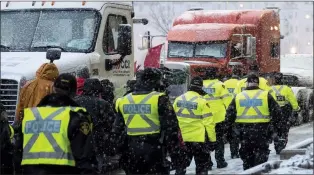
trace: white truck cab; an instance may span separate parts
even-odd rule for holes
[[[11,122],[14,120],[16,107],[20,88],[29,80],[34,79],[37,69],[44,63],[49,62],[46,59],[46,51],[50,48],[58,48],[62,50],[61,59],[54,61],[58,68],[60,73],[75,73],[80,67],[87,66],[89,70],[91,77],[100,79],[108,79],[114,83],[116,89],[121,90],[126,81],[134,77],[134,72],[133,37],[132,32],[134,12],[131,3],[87,2],[89,1],[78,2],[19,2],[1,1],[1,78],[0,97],[1,103],[5,106]]]

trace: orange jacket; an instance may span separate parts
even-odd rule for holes
[[[51,63],[45,63],[37,70],[35,79],[30,81],[25,84],[21,90],[19,95],[19,99],[16,111],[16,119],[14,120],[20,121],[23,117],[23,112],[24,108],[32,107],[36,107],[42,98],[51,93],[52,93],[52,88],[54,80],[56,79],[59,74],[58,68],[57,68],[55,64]]]

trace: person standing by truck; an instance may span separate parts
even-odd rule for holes
[[[255,74],[251,74],[247,79],[247,88],[242,92],[236,95],[227,110],[226,121],[226,126],[227,131],[232,131],[227,128],[231,128],[235,122],[236,133],[240,140],[241,146],[239,151],[240,157],[243,162],[243,169],[245,170],[251,168],[255,166],[263,163],[267,161],[270,153],[269,147],[272,137],[272,131],[269,129],[272,124],[277,133],[283,133],[285,130],[285,123],[283,119],[280,107],[272,96],[268,91],[262,90],[258,87],[259,83],[259,77]]]
[[[259,88],[263,90],[269,90],[271,89],[268,82],[265,78],[261,77],[259,72],[259,68],[257,64],[253,64],[249,66],[248,77],[250,74],[254,74],[258,76],[259,78]],[[246,88],[247,78],[243,78],[245,79],[241,79],[238,84],[236,89],[236,93],[240,93],[241,92]]]
[[[209,103],[209,104],[217,114],[216,116],[215,114],[214,120],[216,124],[216,139],[217,137],[215,152],[215,157],[217,164],[217,168],[224,168],[228,165],[224,158],[224,124],[226,112],[226,106],[228,106],[232,98],[225,87],[222,82],[218,80],[218,76],[217,75],[218,69],[213,67],[211,67],[206,71],[205,75],[205,79],[203,82],[203,88],[206,93],[207,93],[204,97]]]
[[[108,141],[110,130],[111,132],[113,121],[114,123],[115,115],[112,105],[108,102],[100,98],[99,98],[103,89],[103,87],[98,79],[86,79],[84,83],[83,91],[82,95],[74,97],[76,103],[85,108],[90,115],[92,119],[93,127],[92,135],[93,135],[94,146],[96,154],[99,164],[99,171],[106,171],[107,166],[109,162],[106,162],[105,159],[106,148],[104,142]]]
[[[12,140],[14,135],[14,131],[8,120],[6,111],[4,106],[1,102],[0,104],[0,131],[1,135],[0,137],[1,141],[0,143],[1,147],[0,158],[1,158],[0,162],[0,166],[1,170],[0,174],[12,174],[14,173],[13,158],[13,145]]]
[[[163,148],[164,148],[171,154],[175,153],[179,154],[180,146],[180,141],[178,137],[179,127],[177,119],[171,103],[164,93],[156,92],[154,89],[160,85],[162,76],[161,72],[157,69],[153,68],[145,68],[137,80],[136,88],[134,92],[130,93],[123,97],[121,99],[118,104],[118,113],[111,135],[112,144],[110,147],[113,151],[117,149],[123,150],[124,161],[123,168],[126,174],[169,174],[171,168],[165,164],[166,155]],[[118,146],[119,143],[125,143],[123,149],[121,144]],[[126,137],[122,136],[125,132],[126,129]],[[125,142],[119,140],[125,138]]]
[[[234,67],[232,71],[232,74],[231,78],[225,81],[224,84],[226,88],[232,96],[234,98],[236,95],[236,90],[238,82],[239,82],[242,75],[241,69],[237,67]],[[230,145],[231,158],[239,158],[239,141],[237,137],[235,136],[234,132],[230,131],[229,130],[227,137],[227,139]],[[233,130],[235,128],[229,128]]]
[[[58,69],[54,63],[45,63],[37,70],[35,79],[26,83],[22,88],[19,95],[18,102],[16,110],[16,116],[15,121],[21,121],[23,117],[23,110],[26,108],[32,107],[36,107],[39,102],[40,102],[42,98],[51,93],[52,93],[52,89],[54,81],[58,77],[59,73]]]
[[[202,90],[203,84],[203,79],[200,77],[194,77],[191,81],[189,89],[186,93],[176,98],[174,102],[174,109],[177,115],[178,120],[183,139],[187,148],[185,153],[181,154],[179,158],[173,157],[175,159],[183,160],[181,164],[181,168],[176,169],[176,175],[183,175],[186,173],[186,169],[190,164],[194,156],[196,165],[196,169],[195,173],[204,175],[208,174],[208,171],[212,169],[212,162],[207,160],[211,159],[210,155],[210,151],[214,151],[214,144],[216,141],[215,125],[214,120],[214,115],[216,115],[211,108],[208,103],[203,97],[207,93]]]
[[[76,81],[75,77],[69,74],[61,74],[56,80],[54,84],[54,93],[49,94],[42,99],[36,107],[24,109],[24,118],[22,122],[22,127],[19,127],[18,134],[22,136],[22,139],[17,141],[16,146],[23,152],[20,156],[22,159],[21,164],[25,174],[62,174],[66,173],[71,174],[96,174],[96,173],[93,163],[97,161],[94,158],[93,145],[91,132],[92,126],[90,117],[85,108],[80,107],[68,94],[76,94]],[[52,130],[49,126],[53,125]],[[68,88],[73,86],[74,88]]]
[[[292,90],[289,86],[283,84],[282,80],[283,78],[283,74],[279,72],[276,72],[274,76],[274,84],[271,88],[270,92],[273,96],[274,98],[280,106],[284,117],[286,122],[287,120],[286,131],[287,132],[281,133],[285,135],[279,135],[279,132],[277,135],[274,140],[274,144],[276,152],[278,155],[285,148],[288,141],[288,136],[289,130],[291,126],[291,122],[292,113],[300,110],[300,108],[298,104],[298,102]]]

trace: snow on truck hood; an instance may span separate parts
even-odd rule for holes
[[[37,70],[43,63],[47,63],[51,61],[46,59],[46,52],[1,52],[1,78],[8,78],[13,75],[20,76],[24,76],[27,80],[34,78]],[[90,54],[80,53],[66,53],[62,52],[60,60],[55,60],[54,62],[58,68],[60,73],[71,69],[75,69],[78,65],[87,64],[89,61]]]

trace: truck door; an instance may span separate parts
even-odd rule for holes
[[[113,82],[115,87],[123,87],[127,80],[134,78],[134,58],[133,54],[126,56],[122,62],[118,65],[114,66],[111,70],[105,70],[105,60],[109,59],[113,61],[117,61],[121,55],[117,53],[118,37],[118,29],[120,24],[130,24],[132,27],[131,9],[130,7],[126,7],[122,5],[118,5],[107,3],[103,10],[103,15],[102,24],[100,28],[97,42],[98,46],[97,49],[100,56],[100,60],[98,64],[92,65],[92,69],[98,69],[97,72],[92,72],[96,75],[101,79],[108,79]]]

